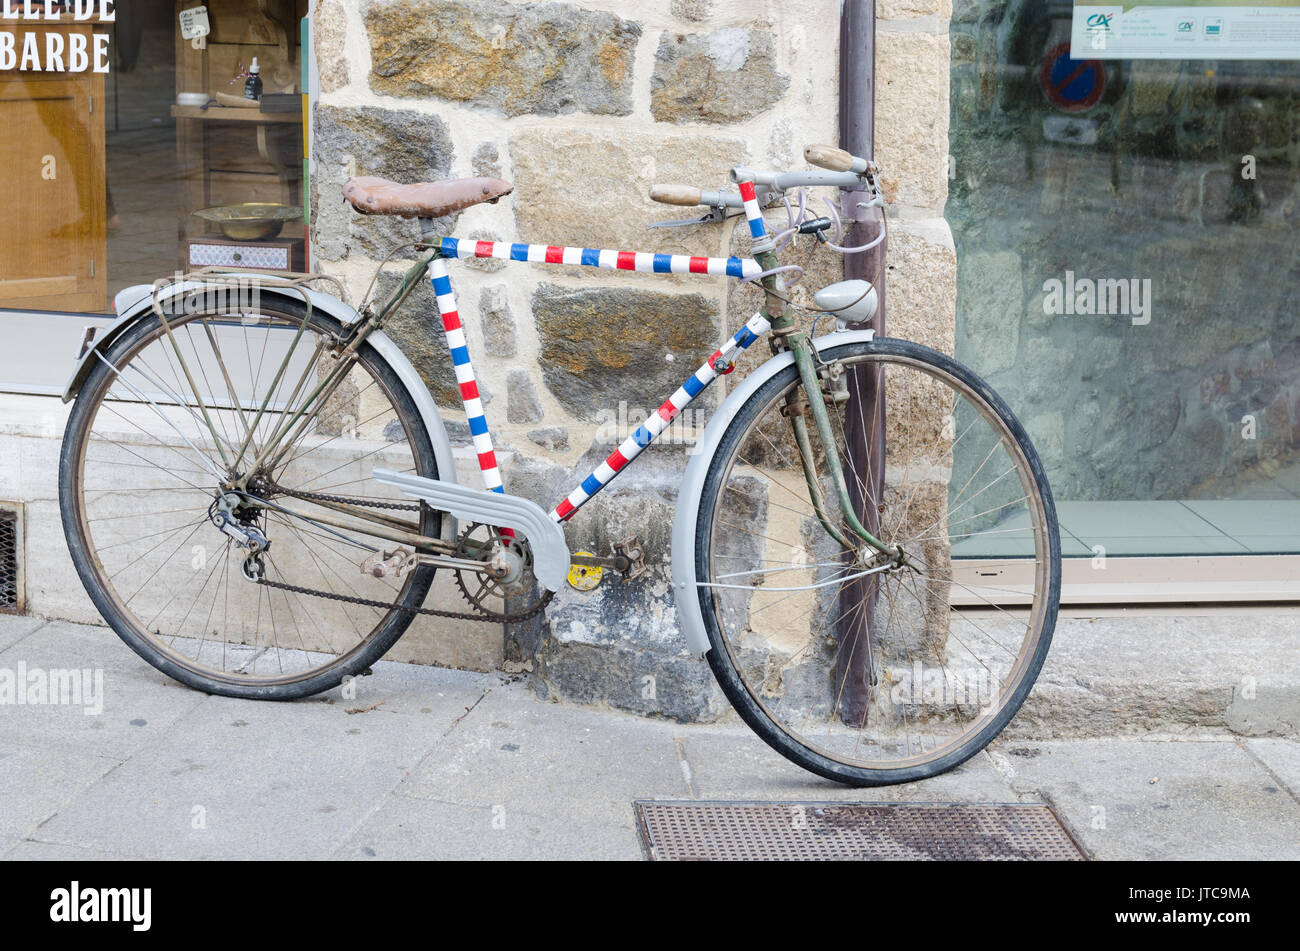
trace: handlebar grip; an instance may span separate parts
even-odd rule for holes
[[[835,147],[823,145],[810,145],[804,148],[804,158],[809,163],[832,171],[861,173],[867,171],[868,165],[866,160],[855,156],[844,150]]]
[[[674,205],[689,206],[697,206],[702,204],[702,192],[700,188],[682,185],[664,184],[656,184],[650,188],[650,198],[657,202]]]

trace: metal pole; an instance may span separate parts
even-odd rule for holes
[[[839,146],[850,153],[870,159],[874,157],[876,9],[874,0],[844,0],[841,13],[839,88]],[[851,499],[863,527],[878,536],[884,480],[885,416],[883,372],[871,366],[852,370],[848,379],[850,397],[845,407],[845,428],[849,444],[846,448],[851,472],[865,474],[864,485],[850,477]],[[872,675],[871,625],[878,591],[875,575],[849,583],[841,590],[837,637],[836,682],[840,689],[840,718],[847,724],[862,725],[868,713]],[[885,271],[886,241],[869,251],[844,257],[844,278],[875,281],[880,305],[870,325],[879,337],[884,335],[886,306]],[[857,207],[866,197],[862,192],[842,192],[841,216],[852,223],[845,238],[846,247],[865,244],[880,233],[882,211]]]

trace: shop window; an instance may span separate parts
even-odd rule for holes
[[[5,176],[6,209],[0,220],[0,311],[12,314],[111,314],[113,296],[124,287],[205,265],[295,271],[307,268],[303,136],[301,23],[308,0],[120,0],[93,4],[68,0],[50,7],[60,18],[0,20],[0,136],[0,173]],[[245,98],[245,85],[256,58],[262,93],[260,101]],[[90,62],[76,70],[70,52],[87,48]],[[62,50],[64,62],[51,64],[47,53]],[[22,0],[9,0],[13,12],[23,11]],[[42,0],[34,5],[43,18],[47,7]],[[22,54],[35,47],[41,60]]]
[[[1111,5],[1029,0],[980,0],[956,5],[952,29],[950,193],[947,210],[959,257],[957,356],[984,372],[1020,415],[1044,458],[1060,510],[1064,553],[1106,565],[1106,556],[1275,555],[1300,551],[1300,230],[1300,3]]]

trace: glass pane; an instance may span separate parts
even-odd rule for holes
[[[0,310],[109,313],[118,290],[200,266],[255,267],[259,270],[302,270],[306,267],[299,20],[306,12],[306,0],[207,0],[210,31],[204,38],[182,37],[179,11],[197,6],[188,0],[117,0],[113,21],[79,21],[66,9],[57,21],[0,20],[0,65],[13,67],[0,72],[0,156],[9,204],[0,220]],[[254,57],[261,82],[261,101],[244,96]],[[84,63],[74,57],[78,47],[88,51]],[[56,53],[65,69],[52,72]],[[108,70],[95,72],[97,58]]]
[[[1292,58],[1258,59],[1259,43],[1244,42],[1252,8],[1241,5],[1233,16],[1205,16],[1206,4],[1157,4],[1140,29],[1116,12],[1105,36],[1070,4],[976,0],[956,5],[952,27],[951,181],[947,212],[959,253],[957,356],[988,378],[1026,424],[1046,465],[1061,516],[1064,553],[1082,557],[1101,545],[1108,555],[1300,553],[1300,62],[1300,4],[1270,4],[1270,56],[1290,49]]]

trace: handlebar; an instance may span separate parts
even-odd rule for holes
[[[721,191],[705,191],[686,184],[653,184],[650,188],[650,200],[669,205],[707,205],[712,208],[732,204],[737,208],[741,207],[740,195],[730,195]]]
[[[860,174],[867,172],[870,167],[870,163],[866,159],[855,156],[841,149],[824,145],[809,145],[804,150],[805,160],[810,164],[834,171],[841,172],[854,172]]]
[[[804,149],[805,160],[825,170],[810,170],[791,172],[760,171],[741,166],[732,169],[730,175],[732,182],[753,181],[760,205],[766,205],[787,191],[803,187],[825,186],[852,189],[874,188],[873,177],[877,170],[875,165],[867,160],[830,146],[812,145]],[[738,193],[704,190],[692,186],[672,184],[656,184],[650,188],[650,198],[657,202],[673,205],[742,208],[743,203]]]

